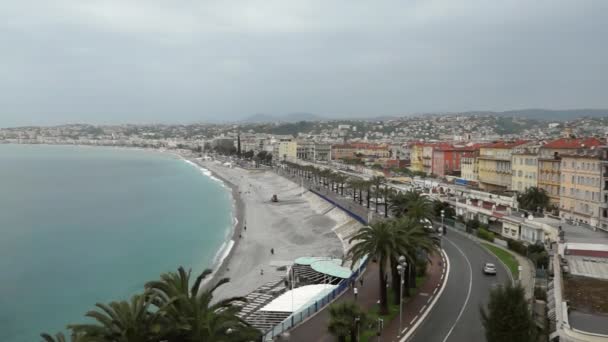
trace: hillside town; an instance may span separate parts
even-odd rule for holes
[[[552,333],[573,337],[583,331],[593,334],[606,334],[604,309],[590,308],[597,304],[577,295],[577,287],[604,296],[608,267],[608,124],[607,118],[581,118],[565,122],[548,122],[512,117],[437,115],[381,121],[335,121],[173,125],[67,125],[51,127],[0,128],[0,144],[48,144],[126,147],[177,151],[182,155],[207,161],[214,160],[225,166],[239,165],[246,168],[265,168],[290,177],[297,183],[322,184],[334,190],[337,203],[357,199],[369,221],[389,216],[390,194],[414,191],[424,194],[450,212],[445,219],[453,229],[469,233],[474,229],[476,236],[496,242],[503,241],[504,245],[527,257],[530,250],[552,251],[552,259],[530,261],[520,255],[520,280],[526,287],[529,298],[550,297],[542,306],[539,324],[546,320]],[[556,273],[550,282],[546,275],[545,267]],[[363,204],[362,191],[366,191],[367,210]],[[565,302],[569,302],[564,310],[555,303]],[[537,288],[547,294],[537,296]],[[444,209],[440,223],[444,224]],[[608,304],[600,301],[600,308]]]

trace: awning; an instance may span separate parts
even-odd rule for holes
[[[341,266],[334,261],[336,260],[323,260],[315,262],[310,265],[312,269],[320,273],[339,278],[348,279],[352,274],[351,269]]]
[[[306,285],[284,293],[259,310],[262,311],[287,312],[297,312],[299,309],[307,307],[311,303],[323,297],[335,289],[338,285],[322,284],[317,284],[313,285]]]

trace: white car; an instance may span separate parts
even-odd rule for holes
[[[497,272],[496,269],[495,265],[491,263],[485,263],[483,267],[483,273],[489,275],[496,275]]]

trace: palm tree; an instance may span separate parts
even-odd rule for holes
[[[375,194],[376,202],[375,210],[376,214],[378,212],[379,196],[381,193],[380,187],[384,184],[385,184],[385,178],[381,176],[374,176],[370,181],[370,182],[373,186],[375,190]]]
[[[380,221],[369,226],[361,228],[348,242],[356,241],[349,251],[349,256],[354,265],[356,261],[363,259],[365,256],[374,259],[378,262],[379,268],[380,296],[380,314],[388,314],[387,292],[385,275],[387,266],[390,258],[402,254],[401,245],[398,234],[395,234],[395,228],[392,221]]]
[[[147,283],[145,287],[157,295],[155,304],[167,322],[169,333],[167,338],[171,341],[175,340],[192,342],[205,341],[245,341],[258,339],[260,335],[258,331],[236,316],[238,309],[234,304],[239,301],[244,302],[244,298],[237,297],[225,299],[211,305],[213,293],[219,286],[229,282],[228,278],[220,279],[217,284],[209,289],[202,290],[201,284],[206,277],[211,274],[212,270],[205,270],[197,278],[190,289],[189,284],[191,271],[186,272],[181,266],[177,273],[171,272],[162,274],[160,280]]]
[[[422,196],[418,196],[418,197],[408,203],[407,212],[406,214],[407,216],[420,221],[423,222],[425,221],[432,222],[433,218],[433,206],[431,201],[426,197]]]
[[[358,330],[365,326],[367,320],[367,316],[364,310],[354,302],[350,301],[348,302],[332,304],[329,308],[330,320],[329,319],[328,329],[330,333],[337,337],[340,342],[346,342],[346,336],[350,336],[350,341],[354,342],[358,340]]]
[[[338,184],[338,188],[336,189],[336,193],[339,187],[341,197],[342,196],[344,196],[344,185],[348,180],[350,178],[345,175],[340,173],[336,173],[338,174],[335,174],[334,179],[337,183]]]
[[[78,335],[84,335],[95,340],[104,340],[115,342],[146,342],[160,338],[162,332],[161,317],[159,314],[151,312],[149,309],[154,299],[154,295],[146,291],[144,294],[133,296],[130,301],[124,301],[112,302],[108,305],[100,303],[95,304],[99,311],[92,310],[87,312],[85,316],[92,318],[98,322],[95,324],[83,324],[69,325],[68,328]]]
[[[361,184],[361,180],[356,178],[352,178],[347,182],[348,186],[352,191],[353,198],[353,202],[356,202],[357,196],[357,191],[359,190],[360,192]]]
[[[399,238],[402,255],[407,259],[407,266],[405,270],[406,274],[404,287],[406,296],[409,296],[409,288],[415,286],[416,272],[416,264],[418,252],[423,251],[429,254],[439,249],[440,240],[431,230],[425,228],[423,224],[418,220],[408,217],[403,217],[394,221],[396,234]],[[400,277],[397,268],[397,258],[395,255],[391,262],[391,268],[392,282],[395,302],[397,305],[401,294]]]
[[[43,333],[40,335],[42,339],[46,342],[92,342],[96,341],[92,338],[87,338],[84,334],[80,333],[77,333],[73,332],[70,336],[70,337],[69,341],[63,333],[58,333],[54,336],[49,335],[51,334]]]
[[[541,188],[537,187],[530,187],[522,194],[518,196],[518,201],[521,208],[534,211],[545,208],[549,207],[549,198],[545,190]]]

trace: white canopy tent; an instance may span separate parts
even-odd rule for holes
[[[310,303],[324,296],[329,293],[337,287],[337,285],[325,284],[316,284],[312,285],[308,285],[293,289],[284,293],[259,310],[262,311],[285,312],[297,312],[300,308],[304,308]]]

